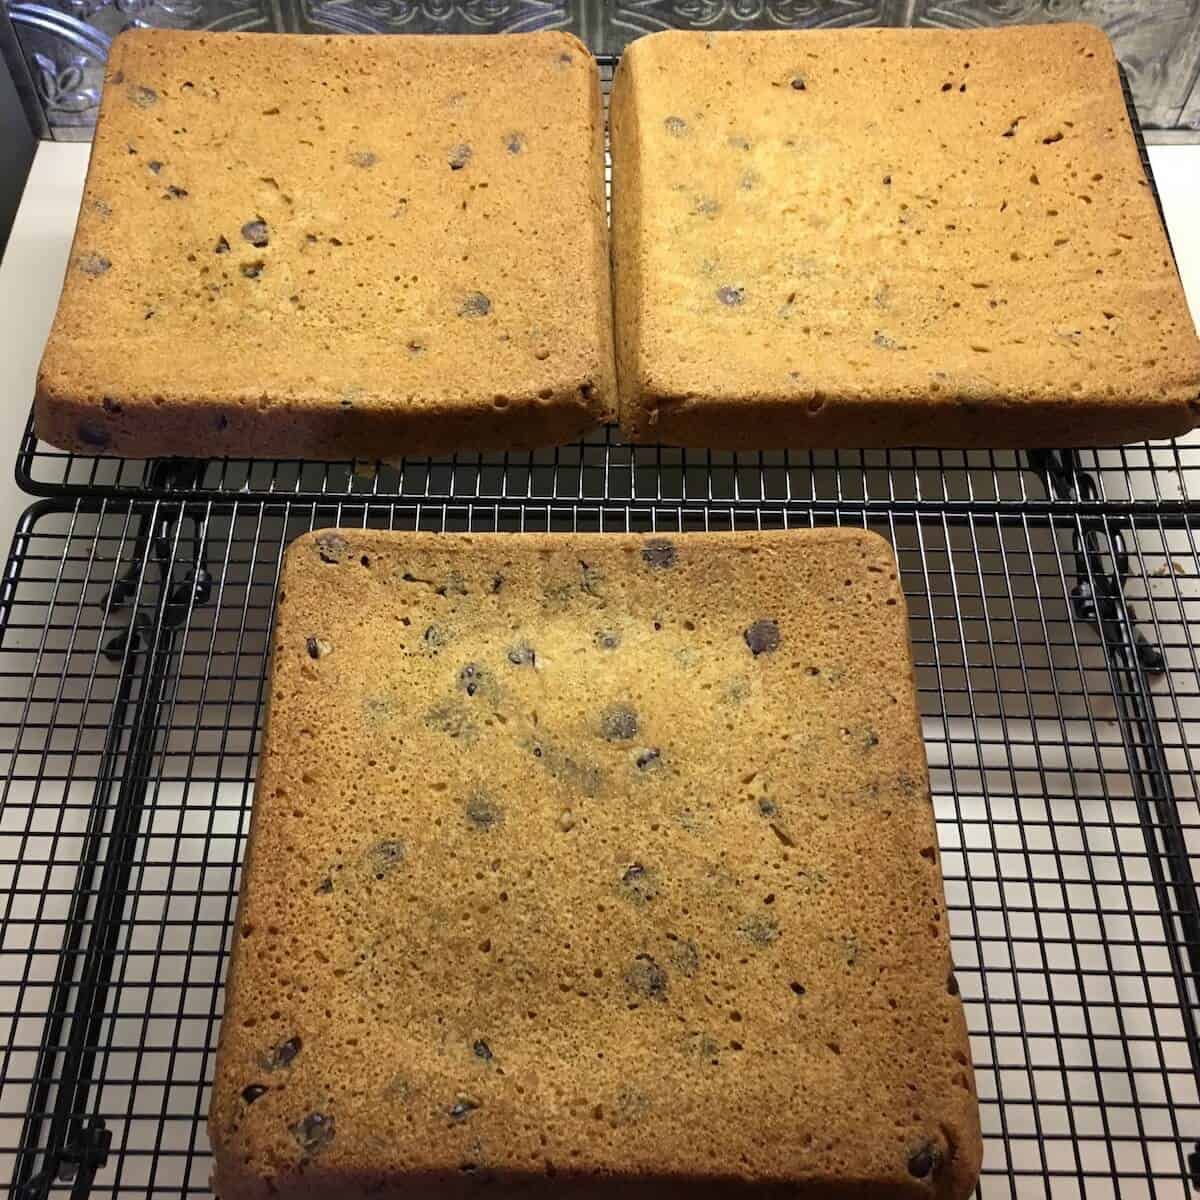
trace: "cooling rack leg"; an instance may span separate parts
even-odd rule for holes
[[[122,670],[98,773],[84,844],[49,1006],[49,1015],[34,1074],[35,1083],[23,1127],[13,1193],[21,1200],[44,1200],[62,1173],[83,1155],[69,1153],[67,1143],[71,1115],[77,1111],[78,1070],[69,1047],[59,1070],[64,1028],[72,1021],[70,1045],[75,1046],[75,1026],[85,1005],[103,1010],[104,996],[93,991],[89,997],[81,982],[76,1015],[69,1019],[81,954],[91,961],[94,955],[83,949],[90,900],[103,854],[104,830],[108,799],[119,771],[123,730],[139,671],[139,654],[131,648]],[[41,1170],[34,1172],[53,1080],[61,1080],[50,1121]],[[90,1178],[96,1167],[84,1163],[77,1178]],[[97,1166],[107,1159],[107,1145],[103,1145],[103,1156]]]
[[[1079,579],[1071,594],[1075,615],[1090,622],[1100,634],[1112,674],[1118,718],[1138,816],[1165,933],[1165,940],[1182,1015],[1192,1071],[1200,1085],[1200,1027],[1197,1020],[1197,984],[1200,979],[1200,902],[1174,795],[1169,766],[1155,711],[1149,678],[1165,669],[1160,651],[1146,642],[1124,597],[1123,582],[1129,568],[1122,534],[1109,523],[1079,522],[1072,533]],[[1187,1155],[1187,1171],[1192,1188],[1200,1192],[1200,1137]]]
[[[135,610],[129,628],[106,645],[103,652],[122,666],[92,805],[84,847],[40,1051],[29,1112],[24,1125],[14,1191],[19,1200],[46,1200],[57,1181],[71,1179],[71,1200],[87,1200],[96,1172],[106,1164],[112,1135],[100,1117],[88,1114],[96,1055],[112,975],[148,786],[151,781],[160,707],[170,678],[183,596],[205,604],[210,589],[198,523],[192,541],[192,566],[182,582],[171,581],[173,516],[165,519],[156,507],[139,518],[131,567],[117,582],[105,602],[119,608],[140,592],[148,562],[155,562],[162,578],[150,617]],[[54,1084],[58,1083],[45,1139],[46,1112]],[[143,652],[139,630],[148,631],[150,645]],[[33,1172],[41,1145],[42,1169]]]

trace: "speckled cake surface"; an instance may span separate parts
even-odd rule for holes
[[[981,1143],[968,1040],[954,974],[903,603],[891,548],[871,533],[837,530],[755,535],[433,535],[324,531],[291,546],[280,584],[267,721],[209,1118],[220,1198],[391,1196],[524,1190],[549,1195],[777,1194],[963,1198],[978,1175]]]
[[[151,30],[120,34],[112,49],[82,208],[59,309],[40,371],[36,411],[38,436],[70,450],[128,455],[367,457],[546,444],[568,439],[609,416],[613,398],[611,328],[603,186],[603,130],[597,64],[571,35],[325,37]]]
[[[1182,433],[1198,421],[1200,346],[1135,144],[1110,42],[1093,26],[1062,25],[968,31],[881,29],[755,33],[667,32],[640,39],[627,49],[615,77],[612,105],[615,289],[622,426],[632,440],[723,447],[941,445],[1021,447],[1106,444]]]

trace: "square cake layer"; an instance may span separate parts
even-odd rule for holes
[[[289,550],[280,585],[267,723],[226,999],[210,1122],[218,1197],[391,1197],[523,1190],[549,1195],[730,1194],[966,1197],[978,1174],[982,1142],[963,1007],[955,980],[902,592],[888,544],[862,530],[685,536],[403,534],[339,530],[303,536]]]
[[[1011,447],[1098,445],[1179,434],[1194,426],[1200,407],[1200,347],[1130,126],[1111,44],[1095,27],[1061,24],[961,32],[889,29],[754,33],[665,32],[635,41],[622,58],[613,89],[614,255],[621,423],[629,439],[732,449],[912,445]]]
[[[571,35],[333,37],[157,31],[122,33],[113,46],[81,212],[62,297],[41,368],[35,414],[38,436],[69,450],[143,456],[395,457],[472,447],[505,448],[560,442],[609,417],[612,401],[611,320],[603,187],[603,127],[596,62]]]

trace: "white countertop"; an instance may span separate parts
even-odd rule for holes
[[[0,466],[0,550],[8,547],[15,521],[31,500],[18,491],[13,480],[12,462],[28,416],[38,363],[58,298],[83,187],[90,148],[88,144],[43,142],[39,147],[4,258],[0,265],[0,393],[7,401],[0,413],[0,440],[6,465]],[[1200,324],[1200,221],[1196,216],[1200,199],[1200,145],[1152,146],[1149,152],[1183,280],[1195,320]]]

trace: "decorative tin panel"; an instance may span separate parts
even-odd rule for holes
[[[466,33],[519,32],[571,26],[572,18],[565,0],[300,0],[302,25],[306,30],[341,33]]]
[[[1185,103],[1179,120],[1175,123],[1175,127],[1182,131],[1191,131],[1200,132],[1200,68],[1198,68],[1193,81],[1188,99]]]
[[[608,16],[604,24],[605,42],[598,49],[612,54],[637,36],[671,28],[696,29],[792,29],[903,23],[904,0],[615,0],[608,8]]]
[[[1111,37],[1130,80],[1142,125],[1148,128],[1172,128],[1179,119],[1200,59],[1200,0],[915,0],[912,18],[913,25],[952,28],[1044,22],[1081,21],[1101,26]]]
[[[266,30],[280,27],[280,13],[272,0],[61,0],[55,5],[12,0],[7,7],[50,127],[56,138],[88,138],[94,125],[105,61],[112,38],[123,29],[134,27],[197,28],[220,30]]]

